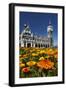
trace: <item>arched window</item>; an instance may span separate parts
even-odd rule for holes
[[[47,49],[47,45],[46,43],[46,47]]]
[[[29,43],[28,42],[27,47],[31,47],[31,43]]]
[[[43,47],[42,43],[41,46],[42,47]]]
[[[35,47],[37,47],[37,44],[35,44]]]
[[[45,44],[42,46],[45,47]]]
[[[39,47],[40,49],[40,45],[39,43]]]
[[[48,46],[49,48],[49,43]]]

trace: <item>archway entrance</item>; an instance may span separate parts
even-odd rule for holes
[[[29,43],[28,42],[27,47],[31,47],[31,43]]]

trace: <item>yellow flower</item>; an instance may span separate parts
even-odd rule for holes
[[[38,54],[36,53],[32,53],[32,56],[38,56]]]
[[[51,52],[54,50],[50,49],[48,50]]]
[[[28,56],[28,54],[23,54],[25,55],[20,55],[19,58],[21,60]]]
[[[25,67],[25,64],[24,63],[20,63],[20,67]]]
[[[53,56],[57,59],[58,57],[57,53],[56,55]]]
[[[34,61],[31,61],[27,62],[27,65],[31,67],[32,66],[36,64],[36,62]]]
[[[45,56],[45,59],[49,59],[50,56]]]
[[[45,58],[44,57],[40,57],[39,60],[44,60]]]
[[[45,53],[49,55],[49,56],[53,56],[54,54],[54,52],[52,52],[49,51]]]
[[[45,50],[41,50],[40,53],[41,54],[45,54],[46,53]]]
[[[22,57],[19,59],[22,60],[24,58]]]

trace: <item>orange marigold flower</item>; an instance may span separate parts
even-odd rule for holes
[[[41,60],[41,61],[37,63],[37,66],[41,68],[48,69],[52,69],[54,65],[54,63],[49,60]]]
[[[54,54],[54,52],[49,52],[48,50],[47,54],[50,56],[53,56]]]
[[[29,68],[30,67],[26,67],[22,69],[22,72],[26,73],[30,71]]]

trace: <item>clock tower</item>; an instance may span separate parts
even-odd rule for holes
[[[50,21],[49,20],[49,24],[47,28],[48,36],[50,43],[50,47],[53,47],[53,27]]]

